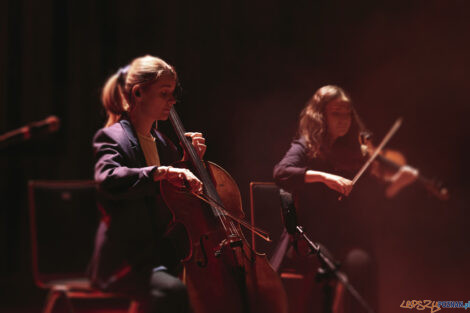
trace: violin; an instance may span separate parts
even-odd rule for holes
[[[405,164],[406,166],[406,160],[402,154],[396,151],[389,150],[387,151],[383,149],[402,124],[402,118],[397,119],[396,121],[377,147],[374,147],[371,142],[371,132],[367,130],[355,111],[353,111],[357,122],[361,130],[359,133],[359,142],[361,145],[361,150],[365,156],[370,156],[357,173],[352,180],[352,186],[354,186],[359,179],[371,165],[372,167],[372,172],[378,176],[385,178],[390,177]],[[448,200],[449,196],[447,188],[443,187],[442,183],[426,178],[418,172],[417,180],[434,196],[441,200]],[[385,166],[394,171],[392,172],[384,172],[379,166]],[[342,200],[344,195],[340,195],[338,200]],[[382,172],[380,176],[379,172]]]
[[[401,167],[405,165],[417,170],[415,167],[408,165],[405,157],[400,151],[389,149],[384,149],[377,155],[376,160],[379,162],[372,169],[373,173],[384,178],[386,180],[392,177]],[[444,187],[443,183],[435,179],[430,179],[422,175],[418,169],[417,181],[423,185],[429,193],[438,199],[444,201],[449,199],[448,189]],[[359,136],[359,141],[361,145],[361,150],[364,155],[372,155],[376,149],[371,140],[372,136],[370,132],[362,132]]]
[[[182,228],[186,236],[185,240],[188,244],[178,245],[188,247],[182,260],[184,271],[183,280],[186,284],[194,313],[253,313],[262,312],[287,313],[287,297],[280,278],[267,261],[266,255],[253,251],[242,233],[240,225],[249,226],[242,220],[244,216],[240,192],[235,182],[227,172],[216,164],[201,160],[193,146],[186,138],[184,128],[173,106],[170,112],[170,120],[189,160],[177,162],[174,166],[191,170],[203,183],[203,194],[190,193],[186,188],[181,189],[163,180],[161,186],[162,197],[173,214],[172,228]],[[258,234],[263,233],[258,229]]]

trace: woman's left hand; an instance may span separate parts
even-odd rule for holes
[[[404,186],[408,185],[415,181],[417,178],[419,174],[418,170],[412,167],[405,165],[401,167],[396,175],[397,176],[391,179],[398,183],[399,183]]]
[[[390,198],[395,196],[401,189],[414,182],[417,178],[419,174],[418,170],[412,167],[406,165],[401,167],[397,173],[390,179],[391,183],[386,191],[386,196]]]
[[[189,132],[185,133],[185,137],[190,137],[193,145],[201,160],[203,157],[206,151],[207,146],[205,144],[205,139],[202,134],[203,133],[195,132]],[[187,156],[185,155],[184,154],[183,160],[187,160]]]

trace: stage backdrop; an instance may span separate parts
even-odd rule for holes
[[[304,104],[316,89],[325,84],[338,84],[348,91],[368,128],[380,139],[397,117],[404,117],[404,125],[390,144],[404,153],[410,162],[424,173],[447,181],[453,198],[445,204],[430,198],[417,186],[397,197],[384,208],[378,207],[369,213],[377,223],[375,239],[379,266],[381,312],[398,312],[402,299],[468,300],[469,235],[464,227],[470,218],[468,188],[468,151],[470,94],[468,90],[470,7],[468,1],[280,1],[132,1],[8,0],[0,3],[0,134],[52,114],[61,118],[61,130],[56,134],[0,150],[0,189],[2,194],[0,217],[0,289],[3,303],[20,303],[26,291],[32,298],[37,293],[31,279],[26,184],[30,179],[91,179],[93,170],[91,137],[105,122],[99,100],[100,90],[106,78],[135,57],[147,54],[160,56],[176,67],[184,90],[183,101],[176,106],[187,129],[204,132],[208,146],[206,157],[227,169],[238,182],[246,205],[249,181],[272,181],[272,167],[281,159],[295,133],[298,115]],[[160,127],[174,138],[168,123],[161,123]],[[273,212],[273,218],[279,218],[278,212]]]

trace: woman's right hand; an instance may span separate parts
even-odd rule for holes
[[[305,174],[305,179],[304,177],[306,183],[312,183],[319,182],[323,183],[329,187],[329,188],[347,196],[351,192],[353,185],[352,181],[343,177],[336,175],[320,171],[311,170],[307,170]]]
[[[334,190],[346,196],[348,196],[352,189],[353,185],[352,181],[343,177],[337,175],[326,173],[324,173],[323,178],[323,183],[327,185],[330,189]]]
[[[324,179],[323,183],[328,186],[328,188],[335,190],[340,193],[346,196],[351,192],[353,186],[352,181],[346,178],[337,175],[325,173],[324,175]]]
[[[177,168],[169,166],[160,166],[155,173],[154,179],[159,180],[164,179],[176,187],[181,188],[189,188],[191,192],[201,194],[203,190],[203,185],[201,181],[188,169],[182,168]]]

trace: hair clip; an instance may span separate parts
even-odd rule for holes
[[[117,71],[118,77],[118,81],[121,86],[124,86],[126,81],[127,76],[130,66],[131,65],[127,65],[127,66],[119,68],[118,73]]]

